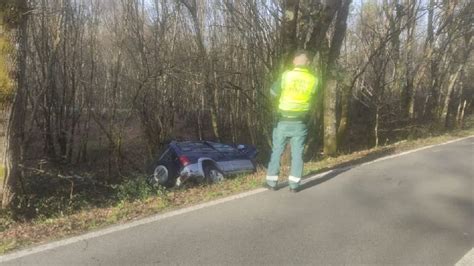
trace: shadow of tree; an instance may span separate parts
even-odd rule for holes
[[[302,177],[302,183],[300,186],[299,191],[301,191],[320,184],[330,180],[347,171],[355,167],[364,163],[368,162],[387,156],[397,153],[396,152],[395,148],[389,148],[385,149],[371,152],[363,157],[352,160],[345,162],[340,163],[330,167],[326,167],[316,170],[311,171]],[[283,182],[279,182],[277,189],[280,189],[288,185],[288,180]],[[316,175],[320,174],[326,172],[327,173],[315,179],[311,179]],[[312,180],[307,181],[308,179]]]
[[[320,173],[335,169],[350,167],[352,167],[358,165],[378,159],[387,156],[395,154],[396,152],[395,148],[391,147],[393,148],[388,148],[381,150],[371,152],[364,156],[363,157],[348,161],[340,163],[330,167],[326,167],[316,170],[311,171],[304,176],[303,179],[306,178],[313,176]]]
[[[345,166],[347,167],[337,169],[329,170],[329,172],[316,179],[312,179],[306,182],[304,182],[306,178],[306,180],[311,177],[306,177],[303,181],[299,188],[299,192],[300,191],[313,187],[330,180],[343,173],[353,168],[350,166]]]

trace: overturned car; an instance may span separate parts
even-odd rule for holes
[[[169,188],[176,186],[180,186],[189,181],[200,183],[211,183],[221,181],[228,175],[248,172],[252,172],[256,170],[255,158],[257,154],[256,148],[250,145],[230,145],[208,141],[189,141],[179,142],[173,141],[164,148],[159,157],[154,163],[152,169],[153,171],[149,181],[153,184],[159,184]]]

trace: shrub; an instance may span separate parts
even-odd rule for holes
[[[117,198],[122,201],[130,201],[138,199],[143,200],[152,196],[158,196],[164,194],[164,187],[154,187],[149,184],[145,178],[140,177],[137,177],[126,180],[120,184],[113,186],[116,191]]]

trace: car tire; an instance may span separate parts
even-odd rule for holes
[[[157,184],[170,188],[174,186],[176,182],[176,179],[170,171],[169,168],[164,165],[157,165],[154,169],[153,173],[150,179],[152,184]]]
[[[214,183],[219,182],[224,180],[224,176],[222,172],[216,167],[212,165],[205,165],[203,171],[204,169],[205,181],[207,183]]]

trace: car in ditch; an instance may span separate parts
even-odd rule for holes
[[[173,141],[165,146],[159,157],[155,161],[152,168],[153,172],[149,179],[150,183],[155,184],[159,184],[168,188],[176,186],[181,186],[187,182],[204,183],[209,183],[218,182],[230,175],[242,173],[253,172],[256,170],[255,158],[257,154],[257,150],[254,146],[241,144],[237,145],[231,145],[209,141]]]

